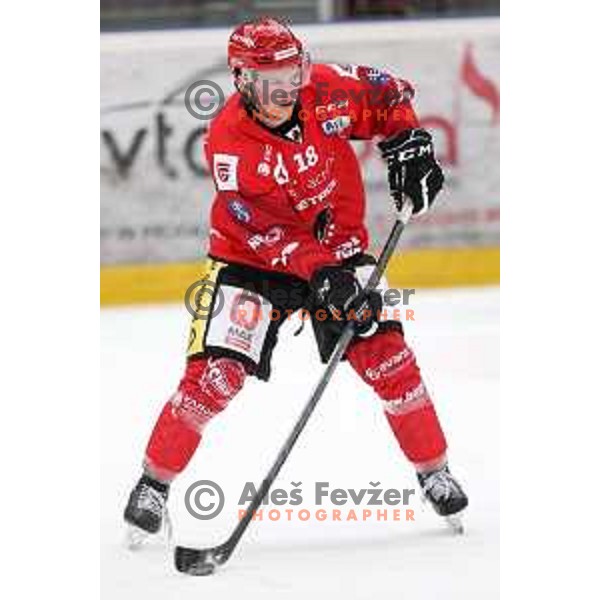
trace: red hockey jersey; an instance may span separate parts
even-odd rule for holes
[[[205,147],[206,157],[211,169],[216,189],[210,220],[209,254],[217,259],[295,275],[307,281],[320,266],[335,264],[368,248],[368,233],[365,226],[365,194],[359,164],[349,140],[389,136],[404,129],[419,126],[411,104],[413,89],[407,82],[384,72],[366,67],[317,64],[313,66],[309,84],[298,93],[297,125],[283,136],[273,132],[257,121],[244,109],[240,95],[234,93],[211,124]]]

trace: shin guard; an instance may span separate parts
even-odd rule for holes
[[[383,406],[387,419],[398,442],[408,459],[421,471],[443,463],[445,459],[446,441],[429,394],[422,380],[419,368],[412,350],[408,347],[401,332],[397,330],[379,331],[370,338],[355,339],[347,353],[348,360],[363,380],[373,388],[383,402]]]
[[[150,474],[163,481],[169,481],[185,468],[193,455],[200,441],[204,427],[215,415],[224,410],[229,402],[242,388],[246,373],[242,364],[234,359],[209,357],[188,362],[184,375],[177,391],[165,405],[156,423],[146,449],[146,468]]]

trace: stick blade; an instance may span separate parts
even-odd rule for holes
[[[198,549],[181,546],[176,546],[174,554],[175,567],[179,572],[194,576],[202,576],[211,575],[215,572],[216,568],[219,564],[215,558],[214,553],[214,549]]]

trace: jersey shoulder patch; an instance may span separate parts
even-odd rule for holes
[[[215,153],[213,156],[213,175],[216,186],[219,191],[236,191],[239,189],[238,180],[238,169],[239,157],[235,155],[222,153]]]

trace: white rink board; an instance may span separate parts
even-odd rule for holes
[[[194,262],[203,252],[213,185],[207,177],[202,150],[202,140],[206,122],[193,119],[182,106],[185,87],[198,79],[213,79],[227,94],[233,90],[226,66],[226,45],[229,29],[101,35],[101,264],[184,262]],[[425,125],[433,129],[439,153],[446,167],[447,188],[435,211],[414,223],[403,240],[404,248],[495,246],[499,245],[499,127],[491,104],[475,93],[462,76],[469,47],[479,75],[499,87],[499,19],[473,19],[410,23],[348,24],[298,27],[298,31],[312,52],[314,61],[365,64],[388,69],[413,82],[417,89],[416,108]],[[376,247],[388,228],[390,209],[383,166],[372,145],[361,142],[357,146],[367,184],[369,227]],[[119,171],[112,147],[122,159],[130,153],[130,166]],[[455,142],[455,152],[450,152],[450,138]],[[136,138],[140,145],[134,153]]]
[[[414,501],[415,523],[366,523],[266,522],[253,524],[227,566],[213,578],[187,578],[174,571],[171,558],[156,544],[134,555],[123,548],[121,515],[130,486],[135,482],[150,427],[181,375],[188,322],[186,309],[177,306],[103,310],[101,314],[102,420],[102,596],[107,599],[194,600],[201,598],[301,599],[334,595],[348,600],[390,596],[416,599],[489,599],[499,597],[499,290],[491,288],[419,293],[410,300],[417,322],[406,324],[407,336],[416,352],[449,441],[451,465],[470,495],[471,505],[465,520],[466,536],[451,537],[437,517]],[[294,338],[292,324],[286,326],[275,354],[273,379],[268,385],[252,379],[224,413],[213,422],[187,473],[175,484],[170,504],[178,542],[210,545],[221,542],[234,526],[236,496],[245,481],[261,481],[322,371],[313,346],[310,327]],[[412,470],[399,452],[374,394],[343,364],[280,475],[280,486],[289,488],[289,481],[302,481],[306,489],[317,480],[327,480],[337,487],[368,487],[369,481],[382,481],[382,487],[416,487]],[[186,487],[198,479],[213,479],[223,486],[228,500],[222,513],[214,521],[197,521],[187,514],[182,502]]]

